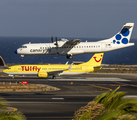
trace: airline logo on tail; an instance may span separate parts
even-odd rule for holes
[[[113,40],[113,44],[128,44],[129,42],[132,31],[134,24],[132,23],[128,23],[125,25],[124,26],[121,31],[117,34],[115,36]]]
[[[100,62],[102,59],[102,54],[101,57],[98,61],[97,58],[98,57],[93,57],[96,62]]]
[[[117,34],[115,37],[115,40],[113,40],[114,45],[116,42],[116,44],[120,44],[120,42],[121,40],[121,43],[126,44],[128,43],[128,39],[126,38],[129,34],[130,32],[128,28],[124,28],[121,30],[121,34]]]

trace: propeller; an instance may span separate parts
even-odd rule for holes
[[[55,37],[55,41],[54,45],[56,45],[56,49],[58,49],[58,46],[57,37]],[[53,35],[51,38],[51,42],[53,43]]]
[[[55,37],[55,43],[56,41],[55,45],[58,46],[57,37]]]
[[[57,41],[57,37],[55,37],[56,45],[58,44]]]
[[[57,37],[55,37],[55,42],[56,40],[55,46],[56,44],[56,49],[58,49],[58,46]]]
[[[51,38],[51,42],[53,43],[53,35]]]

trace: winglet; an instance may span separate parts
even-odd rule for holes
[[[71,70],[73,63],[69,66],[68,70],[71,72]]]
[[[68,60],[65,64],[66,65],[68,65],[68,61],[69,62]]]

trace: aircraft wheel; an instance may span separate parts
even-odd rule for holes
[[[56,79],[56,76],[52,76],[53,79]]]
[[[58,55],[59,55],[59,52],[55,53]]]
[[[21,59],[25,58],[24,57],[24,55],[21,55]]]

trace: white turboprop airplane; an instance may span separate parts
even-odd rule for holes
[[[75,39],[70,41],[64,38],[59,41],[57,41],[57,37],[55,42],[53,42],[53,36],[52,39],[52,43],[34,43],[24,44],[19,48],[15,51],[15,53],[21,55],[21,59],[22,57],[23,59],[24,55],[58,55],[65,56],[69,59],[70,59],[75,55],[83,54],[96,53],[106,52],[118,49],[127,47],[132,46],[135,44],[133,43],[129,43],[131,35],[134,25],[134,23],[126,23],[118,33],[112,37],[108,39],[103,40],[95,42],[79,42],[82,40],[78,39]]]

